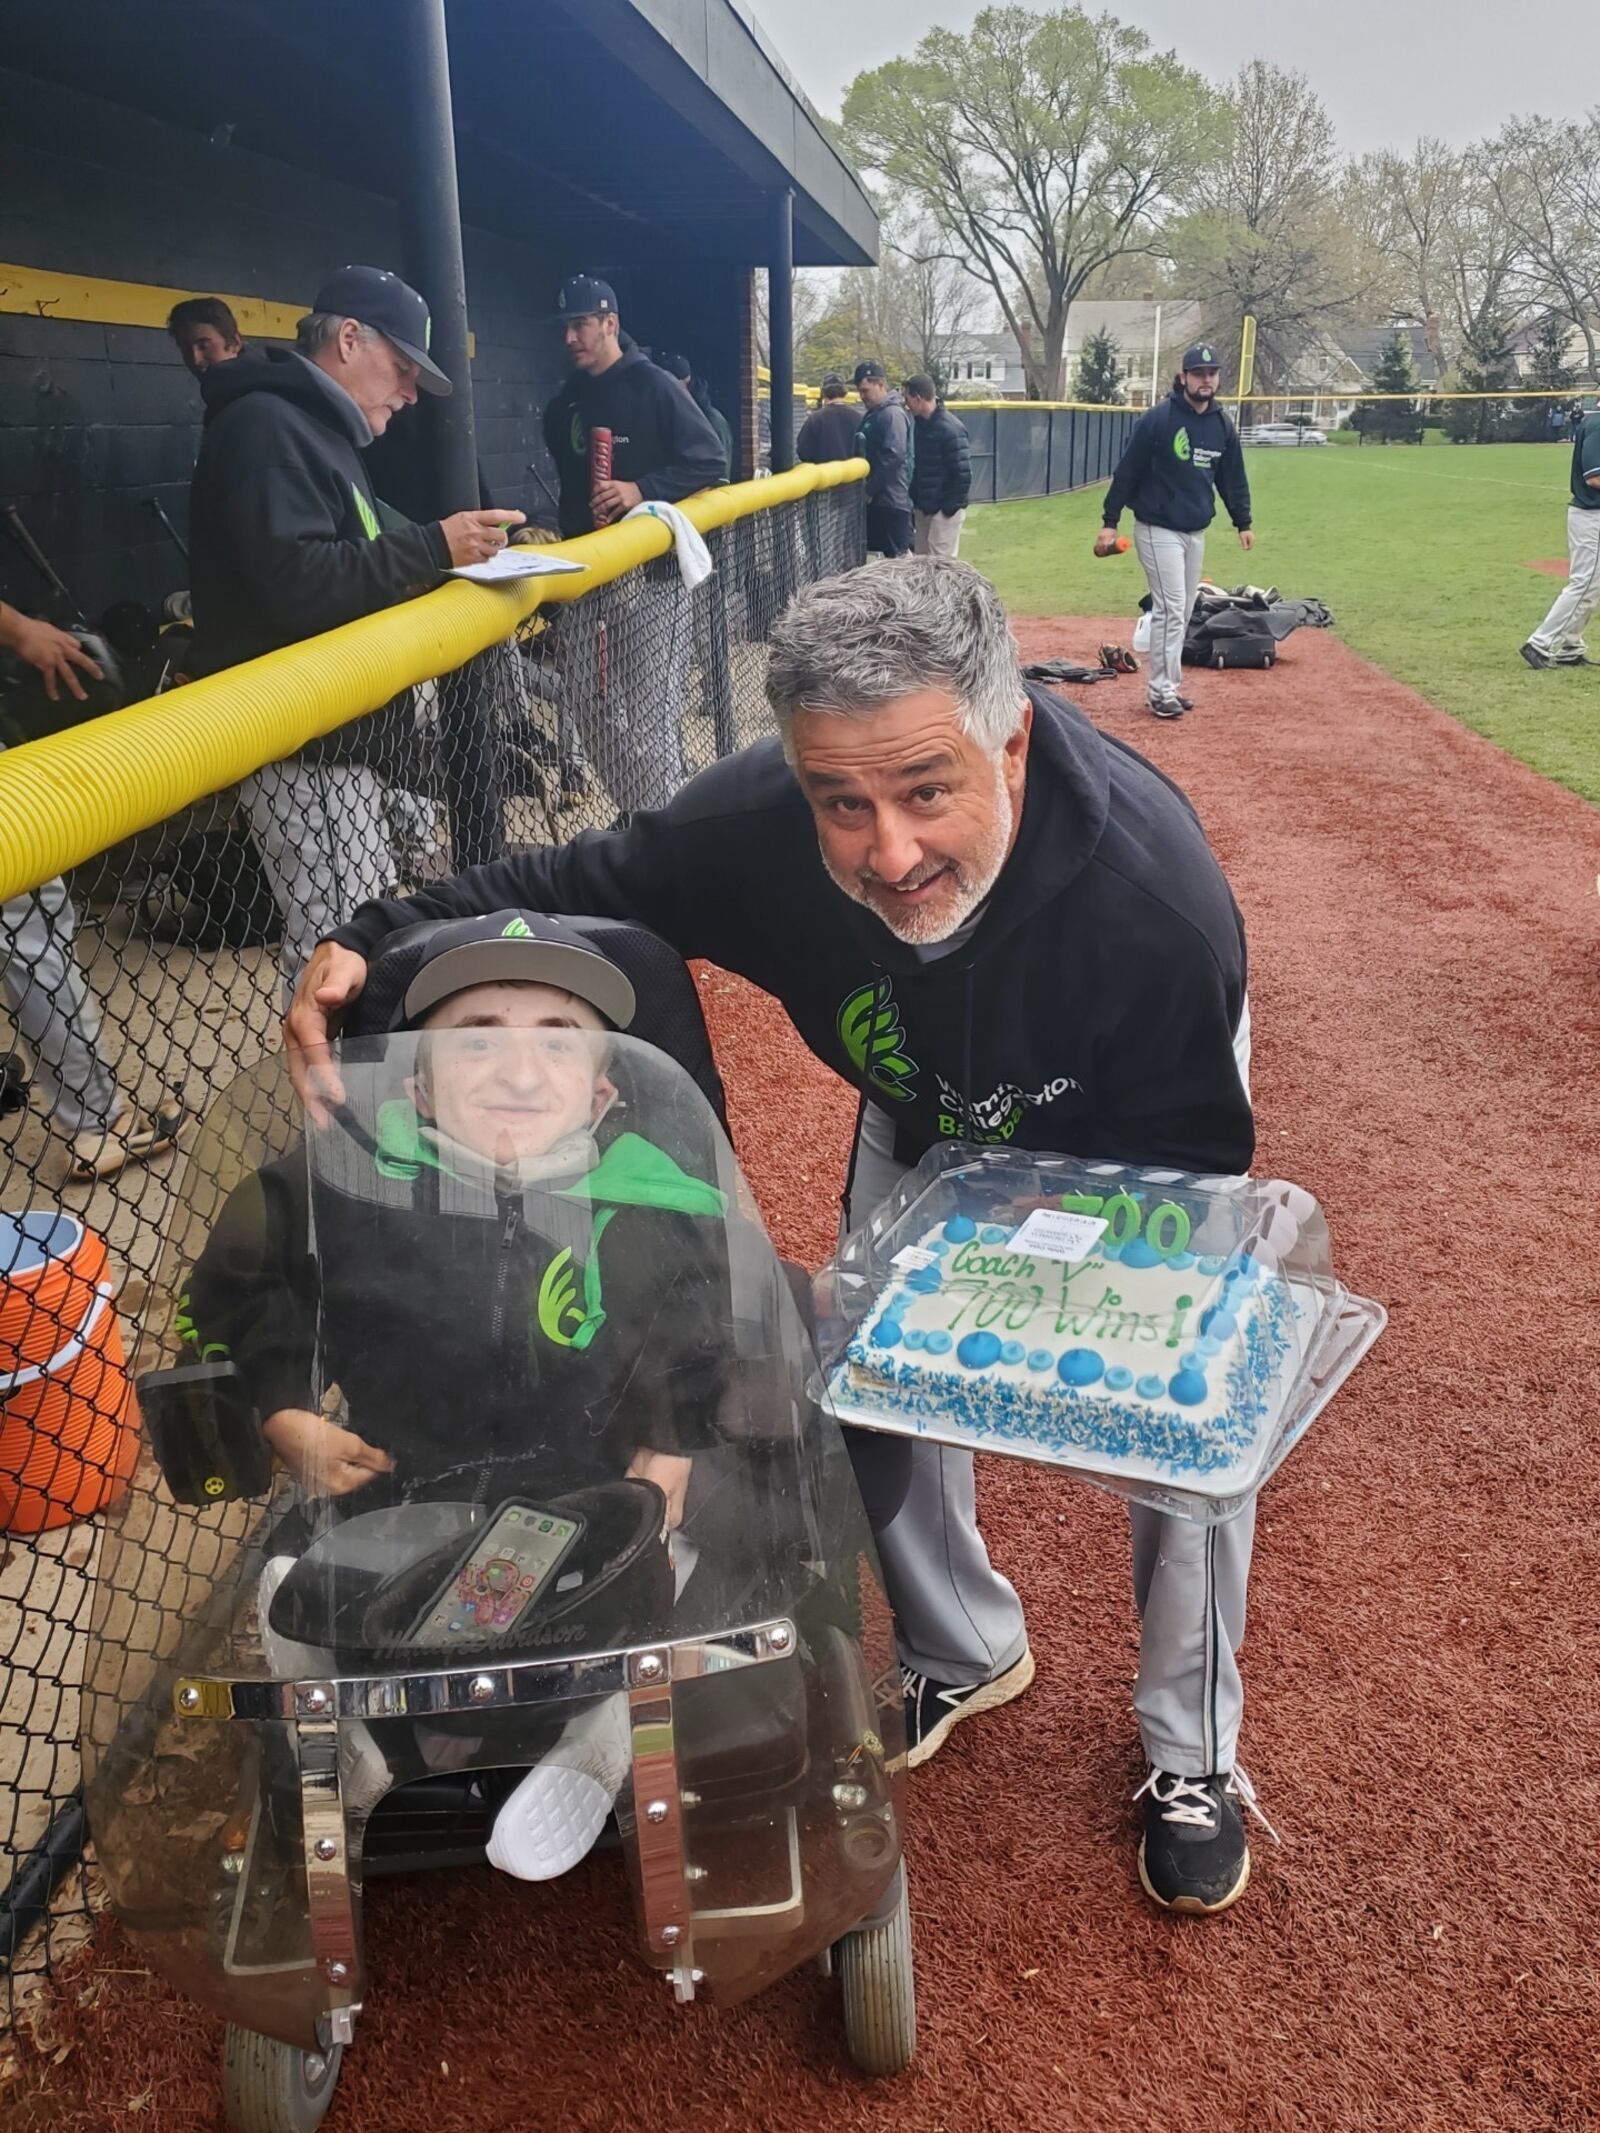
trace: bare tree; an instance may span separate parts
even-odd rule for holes
[[[1217,152],[1221,127],[1214,97],[1204,79],[1107,14],[1093,19],[1079,7],[1060,7],[1041,15],[1015,5],[984,8],[966,37],[942,28],[926,34],[914,54],[858,76],[844,101],[843,130],[853,158],[919,203],[942,230],[954,259],[991,291],[1022,349],[1031,397],[1058,397],[1069,306],[1092,274],[1123,254],[1157,251],[1162,223]]]
[[[1515,241],[1514,271],[1530,305],[1568,318],[1584,338],[1590,380],[1600,380],[1600,143],[1600,106],[1583,121],[1563,123],[1538,118],[1512,120],[1484,151],[1485,184]]]
[[[1454,371],[1470,360],[1477,375],[1489,375],[1481,366],[1493,363],[1495,352],[1531,309],[1525,294],[1518,298],[1518,265],[1523,246],[1498,194],[1492,153],[1480,146],[1467,152],[1450,211],[1443,216],[1438,252],[1450,341],[1447,361]]]
[[[1317,330],[1352,305],[1361,288],[1354,253],[1340,229],[1335,200],[1337,157],[1333,124],[1307,78],[1257,58],[1240,68],[1224,98],[1232,123],[1230,149],[1200,184],[1197,211],[1175,226],[1171,240],[1182,283],[1201,301],[1219,343],[1236,348],[1244,315],[1257,319],[1257,378],[1268,390],[1282,382],[1296,353]]]
[[[949,248],[935,225],[925,220],[891,233],[886,239],[886,253],[898,263],[897,337],[917,353],[919,366],[944,390],[960,344],[974,331],[986,304],[985,294]]]
[[[799,351],[832,300],[834,276],[833,270],[802,270],[795,271],[792,283],[792,314],[794,347]],[[754,279],[754,300],[757,362],[770,368],[770,329],[769,278],[766,270],[757,270]]]
[[[1461,247],[1455,231],[1469,182],[1470,157],[1432,137],[1421,137],[1407,155],[1386,151],[1364,157],[1350,167],[1341,190],[1341,208],[1347,227],[1391,265],[1385,305],[1393,314],[1421,319],[1429,348],[1441,370],[1453,359],[1463,334],[1452,300],[1457,275],[1449,262],[1460,259]]]

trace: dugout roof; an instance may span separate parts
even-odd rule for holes
[[[648,256],[660,234],[695,232],[707,258],[764,263],[770,249],[771,193],[793,186],[796,265],[872,264],[877,258],[877,215],[741,0],[446,0],[462,220],[515,237],[539,226],[559,226],[571,254],[606,262]],[[61,0],[8,11],[4,64],[20,72],[134,109],[210,140],[224,127],[232,143],[320,175],[396,197],[404,192],[406,141],[394,122],[398,64],[384,25],[390,0]]]

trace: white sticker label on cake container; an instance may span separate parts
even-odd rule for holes
[[[916,1271],[938,1264],[938,1254],[919,1246],[909,1245],[904,1247],[893,1256],[890,1263],[895,1269],[906,1272]]]
[[[1066,1262],[1077,1262],[1086,1258],[1110,1224],[1106,1218],[1048,1208],[1040,1208],[1033,1211],[1009,1240],[1008,1250]]]

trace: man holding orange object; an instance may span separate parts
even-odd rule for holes
[[[1123,509],[1133,508],[1134,544],[1150,587],[1152,626],[1148,687],[1150,707],[1156,717],[1175,718],[1194,706],[1180,691],[1182,646],[1201,577],[1205,530],[1214,516],[1219,490],[1246,551],[1253,546],[1250,493],[1238,432],[1231,418],[1215,404],[1221,370],[1213,346],[1200,342],[1187,350],[1170,396],[1143,414],[1113,475],[1094,552],[1102,557],[1118,551],[1118,525]]]

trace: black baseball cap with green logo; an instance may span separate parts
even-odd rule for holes
[[[332,273],[318,290],[312,306],[313,312],[354,319],[376,330],[417,367],[419,388],[436,396],[448,396],[453,390],[449,379],[427,354],[431,336],[431,317],[422,295],[390,271],[350,264]]]
[[[392,1029],[416,1028],[435,1006],[472,986],[496,983],[537,983],[552,986],[588,1003],[616,1030],[628,1028],[637,1005],[630,979],[574,927],[558,917],[527,911],[508,910],[486,916],[424,923],[387,943],[381,964],[395,963],[386,971],[375,967],[368,984],[380,983],[390,999],[388,1026]]]
[[[1182,360],[1181,369],[1185,372],[1190,372],[1211,369],[1220,369],[1220,362],[1214,347],[1208,343],[1198,343],[1192,345],[1186,350]]]

